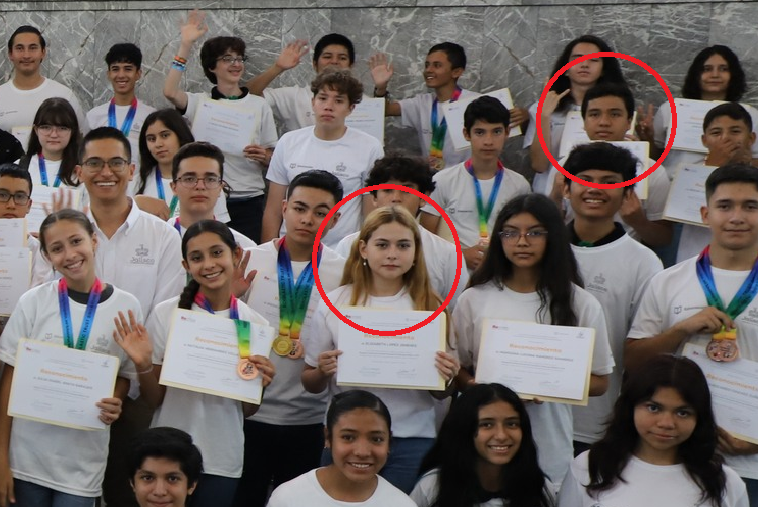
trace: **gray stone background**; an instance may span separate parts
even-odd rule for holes
[[[192,2],[143,0],[139,1],[45,2],[0,2],[3,43],[17,26],[28,23],[39,27],[48,41],[48,57],[43,65],[43,73],[74,88],[85,110],[111,98],[103,57],[112,43],[129,41],[138,44],[144,53],[143,76],[137,91],[139,98],[156,107],[169,106],[161,92],[163,80],[178,46],[180,21],[194,6],[208,12],[209,35],[236,35],[247,41],[247,71],[253,75],[272,63],[285,43],[301,38],[314,42],[325,33],[340,32],[354,40],[358,57],[354,72],[369,89],[373,88],[366,59],[376,51],[389,54],[396,70],[389,89],[397,99],[426,91],[421,76],[425,54],[432,44],[450,39],[465,46],[469,63],[460,85],[481,92],[509,87],[517,104],[527,108],[538,97],[556,58],[568,40],[588,32],[604,38],[616,50],[644,61],[662,76],[676,97],[693,56],[703,47],[717,43],[729,45],[739,56],[747,73],[750,88],[744,102],[757,104],[758,31],[753,26],[758,17],[758,2],[607,0],[602,2],[555,0],[225,0]],[[639,101],[661,104],[666,94],[648,72],[625,60],[622,65]],[[388,124],[386,147],[418,151],[415,135],[391,120]],[[188,64],[185,87],[189,92],[210,89],[197,60],[201,40]],[[274,87],[307,83],[314,75],[309,59],[273,82]],[[510,167],[527,172],[520,138],[512,138],[506,148],[505,159]],[[11,67],[7,59],[1,59],[0,80],[9,79]]]

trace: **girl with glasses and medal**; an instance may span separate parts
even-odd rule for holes
[[[120,361],[113,396],[99,401],[100,420],[109,426],[121,416],[122,401],[127,395],[130,380],[137,378],[134,364],[112,338],[116,328],[114,320],[128,316],[135,324],[142,321],[142,311],[135,297],[99,279],[95,273],[95,252],[98,242],[90,220],[81,212],[68,209],[50,214],[40,225],[39,238],[43,254],[62,278],[33,288],[23,295],[6,326],[0,341],[0,358],[5,364],[0,381],[0,452],[4,458],[0,462],[0,504],[51,506],[56,505],[93,506],[96,498],[101,496],[111,431],[91,431],[47,424],[27,419],[13,418],[8,415],[9,396],[20,338],[30,338],[75,349],[116,356]]]
[[[582,288],[568,233],[559,210],[549,198],[539,194],[526,194],[508,201],[497,215],[493,229],[493,238],[482,263],[470,278],[469,286],[460,297],[453,314],[462,369],[457,380],[463,391],[474,383],[484,319],[531,321],[540,324],[594,328],[595,334],[588,396],[600,396],[605,392],[614,363],[608,339],[604,314],[598,300]],[[573,457],[573,422],[572,409],[570,404],[534,400],[526,403],[538,452],[539,466],[558,489]]]
[[[193,496],[192,507],[231,507],[242,468],[244,443],[243,420],[257,410],[258,406],[223,397],[160,385],[159,380],[174,311],[178,308],[228,317],[242,324],[267,325],[267,321],[234,295],[232,289],[235,271],[241,260],[242,252],[228,226],[213,220],[203,220],[191,225],[182,239],[183,265],[192,278],[181,295],[158,304],[151,314],[145,327],[131,319],[120,318],[117,324],[116,342],[126,350],[140,373],[140,392],[156,410],[151,426],[166,426],[181,429],[192,435],[203,455],[204,470]],[[250,355],[251,326],[237,325],[237,335],[240,359],[236,372],[229,372],[250,381],[260,375],[264,388],[271,383],[276,368],[266,356]]]
[[[718,370],[719,364],[741,361],[746,366],[758,361],[758,252],[758,172],[752,165],[730,164],[714,169],[705,182],[706,206],[701,207],[701,218],[710,230],[712,238],[699,255],[679,263],[652,278],[641,300],[625,345],[624,364],[626,372],[633,372],[659,353],[686,353],[708,358],[710,366]],[[758,445],[738,438],[719,427],[719,452],[725,456],[727,462],[746,482],[751,504],[758,505]],[[723,391],[712,388],[716,397]]]

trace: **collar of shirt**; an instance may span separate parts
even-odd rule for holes
[[[573,245],[584,247],[596,247],[608,244],[618,240],[626,234],[625,230],[621,224],[617,222],[614,222],[614,230],[605,236],[592,243],[581,240],[576,233],[574,226],[574,220],[569,225],[570,240]]]

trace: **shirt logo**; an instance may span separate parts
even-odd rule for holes
[[[335,170],[339,173],[345,173],[347,170],[346,166],[342,162],[336,166]]]
[[[674,308],[674,314],[677,315],[681,313],[682,311],[682,307],[683,306],[679,305],[675,307]]]
[[[145,244],[141,244],[135,251],[135,256],[132,257],[130,261],[131,264],[146,265],[155,265],[155,258],[148,258],[149,250],[143,246]]]

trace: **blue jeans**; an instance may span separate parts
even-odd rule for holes
[[[747,487],[747,491],[749,502],[750,507],[758,507],[758,479],[752,479],[742,478]]]
[[[187,500],[187,507],[231,507],[233,503],[239,479],[207,474],[201,474],[197,487],[191,496]]]
[[[94,507],[95,497],[86,497],[68,494],[26,481],[14,479],[14,492],[16,500],[16,505],[27,507]]]

